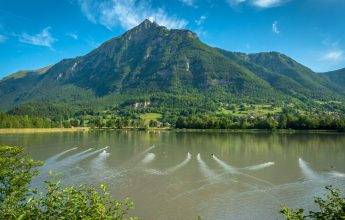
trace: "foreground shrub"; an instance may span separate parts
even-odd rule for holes
[[[118,220],[127,219],[133,219],[128,216],[128,211],[133,207],[133,203],[128,200],[122,201],[116,201],[110,196],[105,185],[101,185],[99,190],[90,186],[82,185],[78,187],[71,187],[61,188],[61,181],[56,181],[56,175],[51,174],[52,176],[50,180],[45,181],[45,188],[43,192],[29,189],[28,186],[34,176],[38,175],[38,171],[34,168],[43,164],[42,163],[31,159],[23,152],[23,149],[15,147],[0,147],[0,219],[94,219],[114,219]]]
[[[340,190],[336,189],[331,186],[326,187],[329,193],[325,199],[318,197],[315,198],[314,202],[318,205],[319,209],[318,211],[311,211],[307,214],[304,213],[304,209],[300,208],[295,210],[288,208],[283,208],[280,212],[285,216],[287,220],[302,220],[309,219],[332,220],[338,220],[345,219],[345,198]]]

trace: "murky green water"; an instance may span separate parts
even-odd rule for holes
[[[345,189],[345,134],[308,134],[304,133],[290,134],[250,133],[148,131],[104,132],[0,135],[0,145],[14,145],[27,147],[28,152],[34,159],[46,160],[46,166],[41,169],[42,178],[46,177],[49,169],[61,173],[60,177],[65,185],[85,183],[96,185],[106,183],[113,196],[120,199],[130,197],[135,203],[135,210],[133,214],[143,219],[192,219],[199,215],[206,219],[276,219],[280,217],[278,211],[282,205],[310,207],[314,196],[324,193],[323,186],[332,184]],[[39,185],[40,180],[36,179],[35,184]]]

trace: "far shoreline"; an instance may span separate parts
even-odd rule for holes
[[[292,133],[312,133],[310,134],[316,133],[314,134],[321,133],[319,134],[326,133],[330,133],[345,134],[345,131],[331,130],[317,130],[307,129],[303,130],[293,129],[200,129],[182,128],[184,129],[176,128],[149,128],[145,129],[137,128],[91,128],[90,131],[151,131],[155,132],[158,131],[162,131],[185,132],[203,132],[234,133]]]
[[[206,132],[223,133],[276,133],[287,134],[302,133],[319,134],[332,133],[341,134],[345,134],[345,131],[329,130],[307,130],[285,129],[189,129],[167,128],[149,128],[145,129],[141,128],[102,128],[80,127],[74,127],[70,128],[0,128],[0,134],[21,134],[44,133],[53,133],[74,132],[78,132],[101,131],[146,131],[151,132],[170,131],[182,133],[185,132],[203,132],[208,133]]]
[[[1,128],[0,130],[0,134],[19,134],[24,133],[22,134],[33,133],[51,133],[70,132],[85,132],[90,130],[90,128],[88,127],[75,127],[71,128]]]

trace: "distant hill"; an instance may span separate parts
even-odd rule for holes
[[[345,68],[339,70],[323,73],[322,75],[326,76],[329,80],[340,86],[345,87]]]
[[[340,74],[329,73],[323,74],[318,74],[288,57],[276,52],[252,54],[236,53],[214,48],[202,43],[193,31],[185,30],[168,29],[146,20],[141,24],[118,37],[109,40],[84,56],[63,60],[56,64],[41,70],[18,72],[6,77],[0,81],[0,110],[7,110],[19,105],[27,103],[51,103],[75,106],[94,107],[129,104],[142,100],[153,100],[152,104],[158,106],[162,104],[167,107],[175,108],[181,104],[197,107],[201,105],[209,107],[225,102],[230,103],[287,103],[292,102],[311,103],[315,100],[332,100],[343,101],[345,93],[345,84],[336,79]]]

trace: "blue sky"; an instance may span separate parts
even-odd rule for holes
[[[170,28],[181,28],[190,29],[198,34],[201,40],[210,45],[232,51],[251,53],[269,51],[279,51],[291,57],[315,71],[324,71],[333,70],[345,67],[345,0],[164,0],[34,0],[1,0],[0,5],[0,78],[18,70],[35,69],[56,63],[61,59],[84,55],[106,40],[119,35],[138,24],[143,20],[147,18]]]

